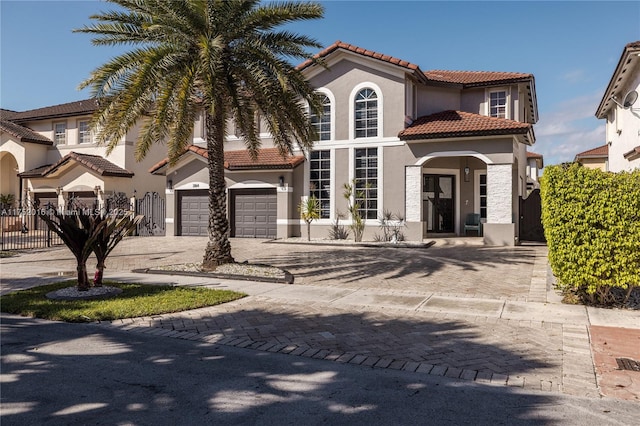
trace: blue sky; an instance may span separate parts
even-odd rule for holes
[[[415,63],[423,70],[433,69],[524,72],[535,74],[540,120],[534,128],[538,140],[532,150],[543,154],[547,165],[572,160],[576,153],[604,144],[604,121],[594,118],[595,111],[626,44],[640,39],[640,2],[583,1],[553,2],[531,1],[448,1],[325,1],[325,19],[290,26],[293,30],[313,37],[325,46],[339,40]],[[90,15],[114,7],[102,1],[24,1],[0,0],[0,107],[20,111],[89,98],[89,91],[77,91],[77,86],[93,69],[124,50],[106,47],[92,47],[88,35],[72,33],[72,29],[88,24]]]

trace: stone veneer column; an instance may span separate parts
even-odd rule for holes
[[[513,164],[487,164],[487,220],[483,227],[484,239],[486,244],[493,245],[515,245],[515,225],[513,222]]]
[[[422,196],[422,165],[416,166],[405,166],[405,219],[407,227],[407,238],[410,240],[421,240],[423,236],[422,233],[421,212]]]
[[[487,164],[487,223],[512,223],[512,164]]]

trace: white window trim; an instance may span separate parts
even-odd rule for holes
[[[481,214],[480,193],[480,175],[487,175],[487,169],[475,169],[474,172],[474,213]],[[486,221],[486,218],[483,219]]]
[[[505,119],[512,119],[511,108],[512,110],[511,99],[511,87],[501,87],[497,88],[485,89],[484,116],[491,117],[491,110],[490,99],[491,93],[501,92],[505,92],[506,99],[505,102],[506,102]]]
[[[93,137],[93,133],[91,129],[91,124],[89,119],[82,119],[77,121],[77,144],[80,145],[89,145],[93,143],[94,143]],[[88,127],[89,137],[89,142],[83,142],[82,139],[81,132],[82,134],[80,127],[81,123],[87,123]]]
[[[336,115],[335,111],[336,109],[336,103],[334,94],[328,89],[324,87],[315,89],[315,91],[328,97],[330,104],[330,137],[329,141],[322,141],[320,140],[316,142],[324,144],[328,142],[335,141]],[[307,109],[309,112],[309,106],[307,102]]]
[[[335,215],[334,213],[335,207],[335,157],[335,149],[323,149],[319,147],[312,151],[329,151],[330,158],[329,159],[330,163],[329,172],[329,188],[330,194],[329,198],[330,204],[329,209],[329,218],[321,218],[317,220],[329,221],[333,220]],[[305,184],[305,188],[308,188],[308,193],[303,196],[309,196],[310,191],[310,161],[308,161],[308,169],[305,174],[305,179],[309,182]]]
[[[68,131],[68,126],[66,121],[59,121],[53,123],[53,139],[56,145],[56,146],[61,145],[68,145],[68,134],[67,129]],[[59,125],[63,125],[65,126],[64,135],[64,143],[59,143],[57,139],[57,135],[56,126]]]
[[[362,141],[364,140],[368,141],[374,139],[380,139],[384,137],[383,114],[384,105],[382,91],[378,85],[372,82],[364,82],[355,86],[352,90],[349,97],[349,141]],[[376,137],[362,138],[355,138],[355,98],[360,91],[365,88],[369,88],[375,91],[377,96],[377,113],[378,129]]]
[[[376,148],[378,161],[377,168],[377,188],[376,186],[377,194],[376,200],[378,206],[377,213],[383,212],[382,189],[383,184],[382,177],[382,169],[383,171],[382,162],[383,161],[382,154],[383,150],[382,147],[374,145],[368,145],[364,146],[357,146],[349,148],[349,179],[348,183],[351,185],[355,177],[355,149],[363,149]],[[350,203],[354,204],[355,200],[352,192],[350,199]],[[365,222],[368,220],[371,221],[378,219],[372,219],[364,218]],[[350,216],[349,220],[351,220]]]

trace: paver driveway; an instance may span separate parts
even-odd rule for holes
[[[166,336],[172,336],[377,367],[403,369],[479,381],[488,381],[541,390],[557,390],[582,395],[597,395],[584,309],[578,307],[577,321],[563,323],[545,312],[537,317],[530,316],[525,306],[547,301],[546,248],[530,246],[507,248],[475,246],[435,246],[428,248],[383,248],[289,244],[239,239],[232,239],[233,254],[236,260],[271,264],[288,270],[295,275],[295,285],[268,291],[269,286],[245,299],[219,306],[175,314],[115,322],[112,326]],[[200,261],[206,242],[205,238],[168,237],[164,238],[133,238],[123,241],[108,259],[106,277],[123,275],[133,269]],[[2,259],[3,291],[42,280],[32,278],[45,271],[74,271],[75,263],[65,248],[23,254],[17,258]],[[474,304],[498,306],[490,315],[474,311]],[[228,283],[200,278],[198,284],[231,287]],[[415,300],[417,304],[409,309],[395,309],[400,301]],[[182,282],[177,277],[153,276],[156,281]],[[429,309],[432,301],[449,306],[446,310]]]

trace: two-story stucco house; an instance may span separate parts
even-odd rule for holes
[[[143,196],[145,192],[164,192],[164,179],[148,173],[148,168],[166,155],[166,149],[160,147],[150,152],[148,158],[139,163],[134,160],[134,145],[138,129],[132,129],[107,158],[105,146],[98,146],[90,129],[91,116],[96,109],[96,100],[85,100],[20,112],[0,109],[0,193],[13,195],[23,206],[50,203],[62,208],[70,196],[79,198],[88,206],[103,207],[105,198],[111,194],[122,193],[129,197],[136,191]]]
[[[405,218],[404,236],[410,241],[441,235],[462,235],[466,216],[476,212],[483,218],[485,243],[501,245],[517,244],[519,196],[525,196],[527,187],[527,147],[535,143],[533,128],[538,119],[534,76],[526,73],[423,70],[415,64],[338,41],[319,53],[328,68],[306,61],[298,67],[325,100],[324,115],[312,118],[318,130],[318,140],[311,153],[295,152],[285,159],[278,155],[267,133],[263,134],[262,147],[256,162],[252,161],[243,150],[243,144],[230,124],[225,154],[231,236],[282,238],[300,235],[301,224],[297,207],[303,197],[313,195],[320,199],[322,219],[312,223],[312,238],[326,238],[332,223],[342,217],[345,224],[349,224],[347,200],[343,197],[344,185],[353,182],[364,192],[361,202],[367,221],[366,239],[379,232],[377,218],[385,210]],[[150,169],[151,173],[165,175],[167,180],[167,235],[206,235],[208,173],[202,123],[196,122],[193,144],[172,167],[165,159]]]
[[[638,99],[640,91],[640,40],[626,45],[596,112],[596,117],[600,119],[606,119],[606,139],[608,146],[608,170],[613,172],[628,171],[640,168],[640,99]]]

